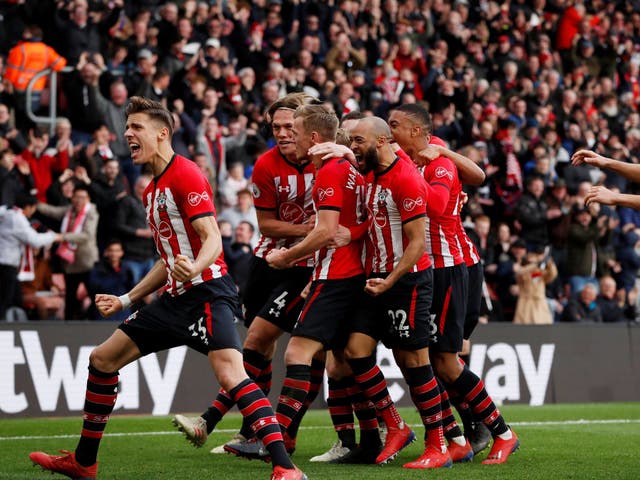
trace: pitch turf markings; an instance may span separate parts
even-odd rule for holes
[[[609,419],[597,420],[579,419],[577,420],[555,421],[533,421],[511,422],[509,424],[516,427],[522,426],[529,427],[543,427],[584,425],[615,424],[640,424],[640,419]],[[180,432],[176,431],[153,431],[149,432],[133,432],[111,433],[104,433],[105,437],[145,436],[180,435],[184,435]],[[78,434],[67,435],[25,436],[18,436],[0,437],[0,441],[33,440],[62,439],[77,438]],[[306,427],[302,426],[299,430],[328,430],[332,428],[331,426],[310,426]],[[238,429],[218,429],[213,433],[236,433]],[[414,424],[410,427],[417,428],[422,427],[422,424]]]

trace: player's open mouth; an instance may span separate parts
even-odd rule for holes
[[[132,155],[140,151],[140,145],[136,143],[130,143],[129,146],[130,151]]]

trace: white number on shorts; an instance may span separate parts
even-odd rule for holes
[[[431,343],[436,343],[437,341],[437,335],[438,328],[436,322],[436,314],[430,314],[429,319],[428,332],[430,339]]]
[[[283,291],[278,297],[273,300],[275,307],[274,307],[269,310],[269,314],[274,315],[276,318],[280,316],[281,311],[286,305],[286,300],[285,300],[288,293],[287,291]]]
[[[407,313],[402,309],[394,311],[392,310],[388,310],[388,314],[392,321],[394,330],[397,332],[399,337],[404,337],[408,338],[410,335],[410,328],[407,322]]]
[[[197,322],[193,324],[188,327],[189,331],[191,331],[194,338],[199,336],[201,341],[206,345],[208,345],[207,331],[206,327],[203,323],[204,317],[201,317]]]

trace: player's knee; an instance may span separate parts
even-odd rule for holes
[[[455,354],[440,352],[436,352],[431,355],[431,363],[436,374],[440,379],[446,383],[452,383],[457,379],[462,371],[462,366],[457,359]]]
[[[118,370],[118,366],[115,361],[108,356],[104,350],[99,347],[95,347],[91,352],[89,358],[89,362],[92,367],[101,372],[108,373],[115,372]]]
[[[285,361],[286,365],[310,365],[315,352],[311,350],[306,342],[301,342],[297,341],[298,337],[292,337],[287,347],[285,354]]]

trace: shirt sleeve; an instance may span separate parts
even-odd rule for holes
[[[252,175],[250,187],[252,191],[254,199],[254,205],[256,209],[271,210],[275,210],[277,207],[277,197],[273,178],[274,176],[264,161],[258,161],[255,166]]]
[[[406,223],[412,220],[426,215],[427,193],[425,184],[421,177],[417,173],[403,177],[401,187],[395,190],[398,192],[398,198],[396,202],[402,222]]]
[[[204,216],[213,215],[215,211],[213,201],[213,195],[211,187],[205,176],[199,170],[191,169],[185,169],[180,176],[176,177],[177,181],[172,185],[172,189],[177,193],[175,200],[178,207],[185,217],[190,221]]]
[[[342,208],[345,170],[337,161],[333,161],[318,170],[314,188],[315,193],[314,200],[316,203],[316,209],[330,209],[340,211]]]

